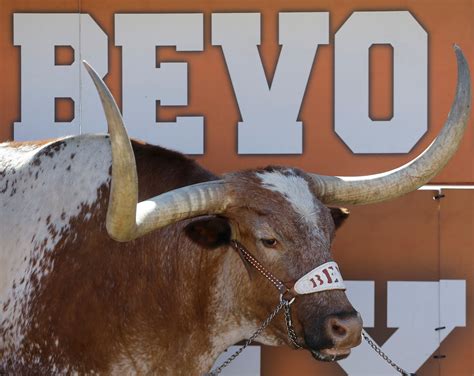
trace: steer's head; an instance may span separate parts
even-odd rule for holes
[[[289,288],[293,287],[294,283],[310,271],[332,260],[331,245],[336,230],[348,216],[348,210],[325,206],[314,194],[314,185],[310,176],[297,169],[270,167],[265,169],[240,172],[227,175],[223,180],[232,188],[228,191],[232,202],[221,216],[194,220],[187,227],[187,234],[202,246],[212,248],[236,240],[248,251],[269,271]],[[298,295],[291,309],[299,345],[309,349],[318,360],[334,360],[346,357],[350,352],[350,348],[359,345],[361,337],[362,320],[349,302],[343,289],[333,289],[325,291]],[[234,282],[232,288],[238,299],[238,307],[249,321],[260,324],[276,306],[280,295],[278,289],[244,258],[238,261],[238,250],[232,256],[237,259],[243,277]],[[267,330],[264,342],[276,344],[289,341],[283,315]],[[329,274],[320,273],[319,280],[315,276],[314,285],[330,286]]]
[[[458,64],[458,79],[456,97],[446,123],[439,136],[418,158],[401,168],[380,174],[361,177],[336,177],[305,173],[295,169],[275,168],[230,174],[219,180],[184,187],[138,203],[138,183],[134,155],[119,111],[108,89],[91,67],[86,66],[99,92],[108,122],[112,152],[112,178],[106,226],[110,236],[119,241],[129,241],[164,226],[189,218],[208,216],[191,222],[186,231],[193,240],[203,243],[203,237],[198,234],[214,231],[217,235],[207,243],[210,248],[235,239],[256,256],[266,268],[289,286],[312,269],[331,260],[330,249],[335,230],[347,216],[344,210],[330,207],[348,204],[367,204],[392,199],[414,190],[434,177],[456,151],[468,122],[470,111],[470,77],[467,63],[460,49],[455,47]],[[329,290],[296,296],[293,313],[299,342],[311,350],[314,356],[322,360],[342,358],[349,353],[349,349],[359,343],[362,323],[342,290]],[[276,290],[248,264],[249,280],[241,285],[247,289],[246,297],[255,301],[249,305],[248,316],[262,321],[275,303]],[[272,326],[273,338],[286,339],[286,329],[281,322]]]

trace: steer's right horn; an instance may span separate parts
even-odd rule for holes
[[[108,234],[117,241],[130,241],[154,230],[187,218],[203,215],[223,213],[229,203],[226,186],[224,182],[220,180],[205,182],[176,189],[147,200],[138,203],[138,183],[135,159],[131,144],[124,125],[122,117],[113,97],[106,85],[94,70],[87,62],[83,61],[85,67],[94,82],[100,97],[106,117],[110,136],[112,155],[112,176],[106,222]]]

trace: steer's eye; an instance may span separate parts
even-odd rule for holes
[[[261,239],[262,244],[266,247],[269,248],[275,248],[277,244],[278,243],[276,239],[272,238],[268,238],[270,239]]]

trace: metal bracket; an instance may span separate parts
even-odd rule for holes
[[[442,189],[439,189],[437,195],[436,193],[433,197],[434,200],[439,200],[445,197],[445,194],[443,194]]]

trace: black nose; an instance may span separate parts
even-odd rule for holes
[[[362,319],[358,313],[347,315],[330,315],[326,317],[323,323],[323,329],[325,332],[327,338],[333,343],[333,347],[340,348],[351,348],[359,345],[361,341]]]

